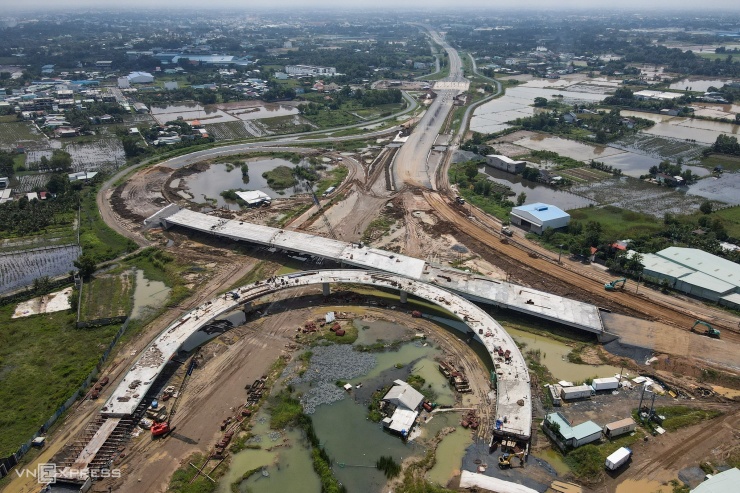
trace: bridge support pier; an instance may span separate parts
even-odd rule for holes
[[[330,284],[328,283],[322,283],[323,295],[323,296],[328,297],[330,294]]]
[[[407,303],[408,293],[404,291],[400,291],[400,303],[404,304]]]

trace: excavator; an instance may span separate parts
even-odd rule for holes
[[[614,291],[618,289],[622,289],[623,290],[627,280],[626,278],[622,278],[620,279],[614,280],[605,284],[604,286],[605,290],[610,291]]]
[[[693,332],[708,336],[708,337],[720,339],[720,330],[716,329],[706,322],[700,320],[696,320],[694,324],[691,328],[691,332]],[[701,325],[705,327],[705,330],[702,332],[696,329],[697,325]]]
[[[521,468],[525,467],[524,466],[524,456],[526,452],[522,451],[517,453],[505,453],[499,457],[498,463],[500,468],[503,469],[512,468],[512,459],[515,457],[519,458]]]

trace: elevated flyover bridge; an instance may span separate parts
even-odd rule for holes
[[[101,410],[101,414],[111,420],[133,415],[156,379],[169,361],[189,338],[216,318],[261,297],[287,289],[318,284],[347,283],[368,285],[398,290],[412,294],[446,309],[467,326],[477,340],[484,344],[495,368],[496,380],[496,415],[500,418],[494,433],[498,437],[529,441],[532,424],[532,410],[530,380],[525,360],[514,341],[502,326],[476,305],[437,286],[384,272],[353,269],[349,270],[329,270],[300,272],[272,278],[243,286],[207,302],[185,314],[162,331],[158,336],[140,355]]]
[[[387,251],[300,232],[284,230],[237,220],[229,220],[184,209],[179,210],[171,205],[157,217],[164,227],[178,226],[221,237],[323,258],[360,268],[383,271],[413,280],[439,285],[470,300],[505,308],[586,331],[602,337],[604,330],[599,308],[593,305],[499,280],[446,267],[433,265],[423,260]],[[405,302],[405,295],[402,291],[401,298]]]

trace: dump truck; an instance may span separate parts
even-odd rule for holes
[[[626,447],[622,447],[610,455],[606,458],[605,465],[606,469],[612,471],[616,470],[626,463],[630,458],[632,454],[632,450]]]

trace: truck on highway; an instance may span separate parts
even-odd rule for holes
[[[622,447],[607,457],[605,462],[605,466],[607,470],[614,471],[626,463],[630,458],[632,454],[632,450],[626,447]]]

